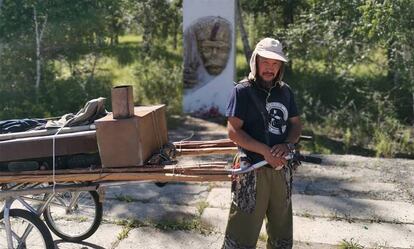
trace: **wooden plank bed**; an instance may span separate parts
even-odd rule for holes
[[[21,171],[19,172],[0,172],[0,183],[22,183],[27,182],[31,183],[54,182],[90,182],[113,181],[213,181],[227,181],[231,179],[225,169],[228,165],[228,162],[208,162],[206,163],[194,163],[194,165],[182,165],[178,164],[164,165],[151,165],[109,168],[102,167],[100,165],[82,169],[63,169],[55,170],[54,176],[52,170]],[[185,156],[192,156],[216,154],[234,154],[237,149],[232,141],[225,139],[220,140],[206,141],[197,141],[175,142],[174,144],[178,155]],[[69,137],[78,139],[81,134],[83,139],[90,137],[93,140],[95,136],[92,131]],[[50,137],[44,136],[41,141],[50,141]],[[31,147],[29,152],[30,156],[35,156]],[[3,155],[3,158],[11,159],[11,155],[7,156]],[[63,134],[64,138],[67,138],[69,134]],[[14,158],[21,154],[14,153]],[[50,151],[50,148],[43,150],[46,152]],[[50,155],[45,152],[42,156]],[[76,148],[71,149],[73,152]]]
[[[53,135],[48,135],[46,136],[41,136],[11,139],[11,140],[0,141],[0,162],[14,161],[31,159],[49,157],[53,156]],[[55,144],[55,156],[80,154],[83,153],[93,153],[98,151],[95,129],[90,131],[85,131],[70,133],[56,135]]]

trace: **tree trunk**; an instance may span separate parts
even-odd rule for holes
[[[247,64],[249,65],[252,52],[249,44],[248,37],[248,36],[245,29],[242,16],[242,12],[240,2],[239,0],[236,0],[237,7],[236,12],[237,17],[241,35],[243,46],[244,52],[246,59]]]
[[[177,35],[178,37],[179,22],[178,17],[177,15],[174,19],[173,34],[173,49],[176,50],[178,45],[178,40]]]
[[[286,4],[284,5],[283,16],[284,24],[284,28],[287,29],[289,25],[289,24],[293,24],[294,20],[294,6],[295,4],[293,0],[288,0]]]
[[[409,79],[411,82],[411,87],[408,88],[411,90],[412,94],[412,113],[411,120],[410,120],[412,125],[414,125],[414,69],[412,65],[410,68],[410,72],[409,76],[410,75]]]
[[[99,57],[99,56],[96,52],[94,55],[94,59],[92,68],[89,78],[90,80],[94,80],[95,73],[97,64]]]
[[[41,28],[39,30],[39,24],[37,16],[37,12],[35,7],[33,7],[34,20],[35,24],[36,45],[36,84],[35,82],[36,91],[38,91],[40,85],[41,75],[41,60],[42,62],[41,53],[41,44],[43,36],[47,21],[47,16],[46,16]]]
[[[148,7],[149,6],[144,5],[144,11],[142,20],[143,30],[143,49],[145,52],[149,52],[150,50],[150,45],[152,42],[152,31],[153,31],[151,26],[152,26],[150,10]]]
[[[414,89],[413,87],[412,96],[412,118],[411,122],[414,126]]]
[[[1,63],[3,59],[2,60],[3,52],[3,45],[0,40],[0,75],[2,75],[2,64]]]
[[[395,59],[393,51],[394,45],[394,40],[393,38],[388,42],[387,47],[387,57],[388,67],[387,76],[394,84],[395,76]]]
[[[2,57],[1,59],[2,55],[3,45],[0,40],[0,62],[2,61]],[[3,0],[0,0],[0,15],[2,11],[2,8]],[[1,64],[0,66],[0,74],[1,72]]]

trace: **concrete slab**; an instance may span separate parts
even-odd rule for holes
[[[376,221],[397,222],[414,224],[414,205],[410,203],[393,201],[373,200],[350,198],[319,196],[293,195],[293,209],[295,214],[325,217],[350,218]]]
[[[367,161],[370,161],[370,167],[375,168],[380,168],[386,165],[392,164],[398,166],[410,167],[414,167],[414,160],[406,159],[398,159],[378,158],[368,157],[353,155],[314,155],[322,158],[322,165],[353,165],[358,166],[363,165],[367,165]]]
[[[367,167],[363,165],[357,166],[353,164],[349,164],[329,165],[327,164],[319,165],[304,163],[297,169],[296,174],[298,176],[315,177],[328,178],[343,179],[341,180],[350,179],[356,179],[369,176],[370,177],[380,179],[384,174],[382,171],[376,168],[372,169]]]
[[[414,248],[414,225],[404,225],[384,223],[380,224],[367,222],[359,222],[351,223],[344,221],[337,221],[324,218],[307,218],[294,216],[294,239],[298,241],[314,243],[320,243],[333,245],[338,244],[344,239],[348,241],[352,240],[363,246],[370,247],[376,247],[380,246],[404,248]]]
[[[409,201],[410,197],[406,192],[402,191],[398,184],[377,182],[373,181],[346,181],[334,178],[294,178],[293,189],[293,193],[301,194],[334,196],[359,198],[370,199],[394,201]]]
[[[205,249],[220,248],[222,244],[223,240],[223,235],[219,234],[203,235],[194,232],[174,231],[161,231],[157,229],[146,227],[141,228],[130,230],[128,237],[121,241],[115,249],[134,249],[138,248],[153,249],[179,249],[190,248]]]
[[[231,204],[231,191],[230,187],[226,188],[220,188],[212,188],[207,198],[207,202],[209,203],[209,207],[220,208],[225,209],[229,209]]]
[[[111,248],[112,244],[117,241],[118,234],[122,231],[122,227],[117,225],[109,224],[101,224],[97,231],[91,237],[84,241],[80,243],[75,243],[67,242],[63,241],[52,233],[53,238],[57,249],[107,249]]]
[[[320,248],[331,248],[331,245],[337,245],[344,239],[349,241],[352,239],[362,245],[372,247],[381,246],[407,248],[414,245],[414,225],[408,224],[399,224],[360,222],[350,223],[346,221],[341,221],[324,218],[311,218],[299,217],[294,215],[294,240],[300,242],[302,248],[318,248],[320,247],[311,247],[320,244],[325,246]],[[216,227],[217,232],[224,233],[227,224],[228,210],[224,210],[219,208],[206,208],[201,216],[202,222]],[[266,235],[265,230],[263,225],[261,234]]]
[[[214,227],[214,231],[224,234],[226,229],[229,212],[229,209],[213,208],[206,208],[203,213],[201,217],[201,221],[205,224],[209,226]],[[260,234],[263,236],[266,236],[265,222],[263,222],[263,226],[262,226]]]
[[[414,213],[411,211],[414,210],[414,205],[407,202],[376,200],[354,198],[334,197],[314,195],[310,196],[309,195],[293,194],[293,211],[300,215],[308,215],[344,218],[350,217],[358,219],[377,220],[392,222],[414,223]],[[209,207],[213,208],[228,209],[231,203],[231,196],[230,189],[226,188],[213,188],[209,194],[207,200]],[[355,190],[359,189],[362,191],[362,186],[352,186],[350,183],[349,187]],[[369,192],[369,189],[365,190]]]
[[[210,182],[209,185],[212,189],[213,187],[220,188],[230,188],[231,186],[231,182],[229,181],[225,181],[227,182]]]
[[[222,246],[224,235],[222,234],[215,234],[203,235],[192,232],[176,231],[163,231],[152,228],[145,227],[143,228],[135,229],[131,230],[127,238],[121,241],[115,249],[134,249],[138,248],[153,249],[188,249],[192,248],[203,249],[220,249]],[[294,241],[294,249],[309,249],[313,248],[324,249],[333,249],[338,247],[330,245],[317,243],[306,243]],[[258,249],[265,249],[266,246],[264,241],[259,240],[256,247]]]
[[[204,210],[202,216],[201,214],[201,219],[202,223],[206,224],[212,227],[214,227],[214,230],[221,233],[224,233],[227,225],[227,221],[229,213],[229,209],[225,209],[209,207]]]
[[[168,183],[163,187],[159,187],[151,182],[146,183],[139,183],[107,187],[105,193],[105,199],[109,200],[113,199],[122,200],[136,201],[156,203],[181,204],[186,205],[195,204],[201,200],[199,199],[207,198],[209,188],[208,184],[192,183]]]
[[[175,220],[184,219],[190,217],[194,217],[198,215],[197,207],[193,206],[183,206],[171,204],[150,203],[130,202],[130,203],[114,201],[104,203],[104,215],[105,219],[111,220],[132,219],[137,219],[143,221]]]
[[[331,245],[327,244],[317,243],[304,242],[294,241],[294,243],[293,248],[296,249],[338,249],[338,246],[336,245]],[[384,249],[386,248],[381,248]]]

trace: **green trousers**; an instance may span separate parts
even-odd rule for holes
[[[285,176],[284,169],[277,171],[271,168],[263,167],[257,171],[256,194],[256,205],[254,211],[251,213],[244,212],[232,203],[228,221],[223,249],[245,249],[255,248],[256,246],[264,218],[266,217],[266,228],[268,236],[267,245],[268,249],[292,248],[293,236],[291,197],[288,198],[290,191],[287,191],[287,187]]]

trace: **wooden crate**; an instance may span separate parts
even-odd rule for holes
[[[102,167],[106,168],[113,167],[142,166],[150,156],[168,142],[168,137],[165,113],[165,105],[157,105],[153,106],[142,106],[134,108],[134,116],[126,119],[114,119],[112,114],[95,121],[97,132],[97,141],[102,163]]]

